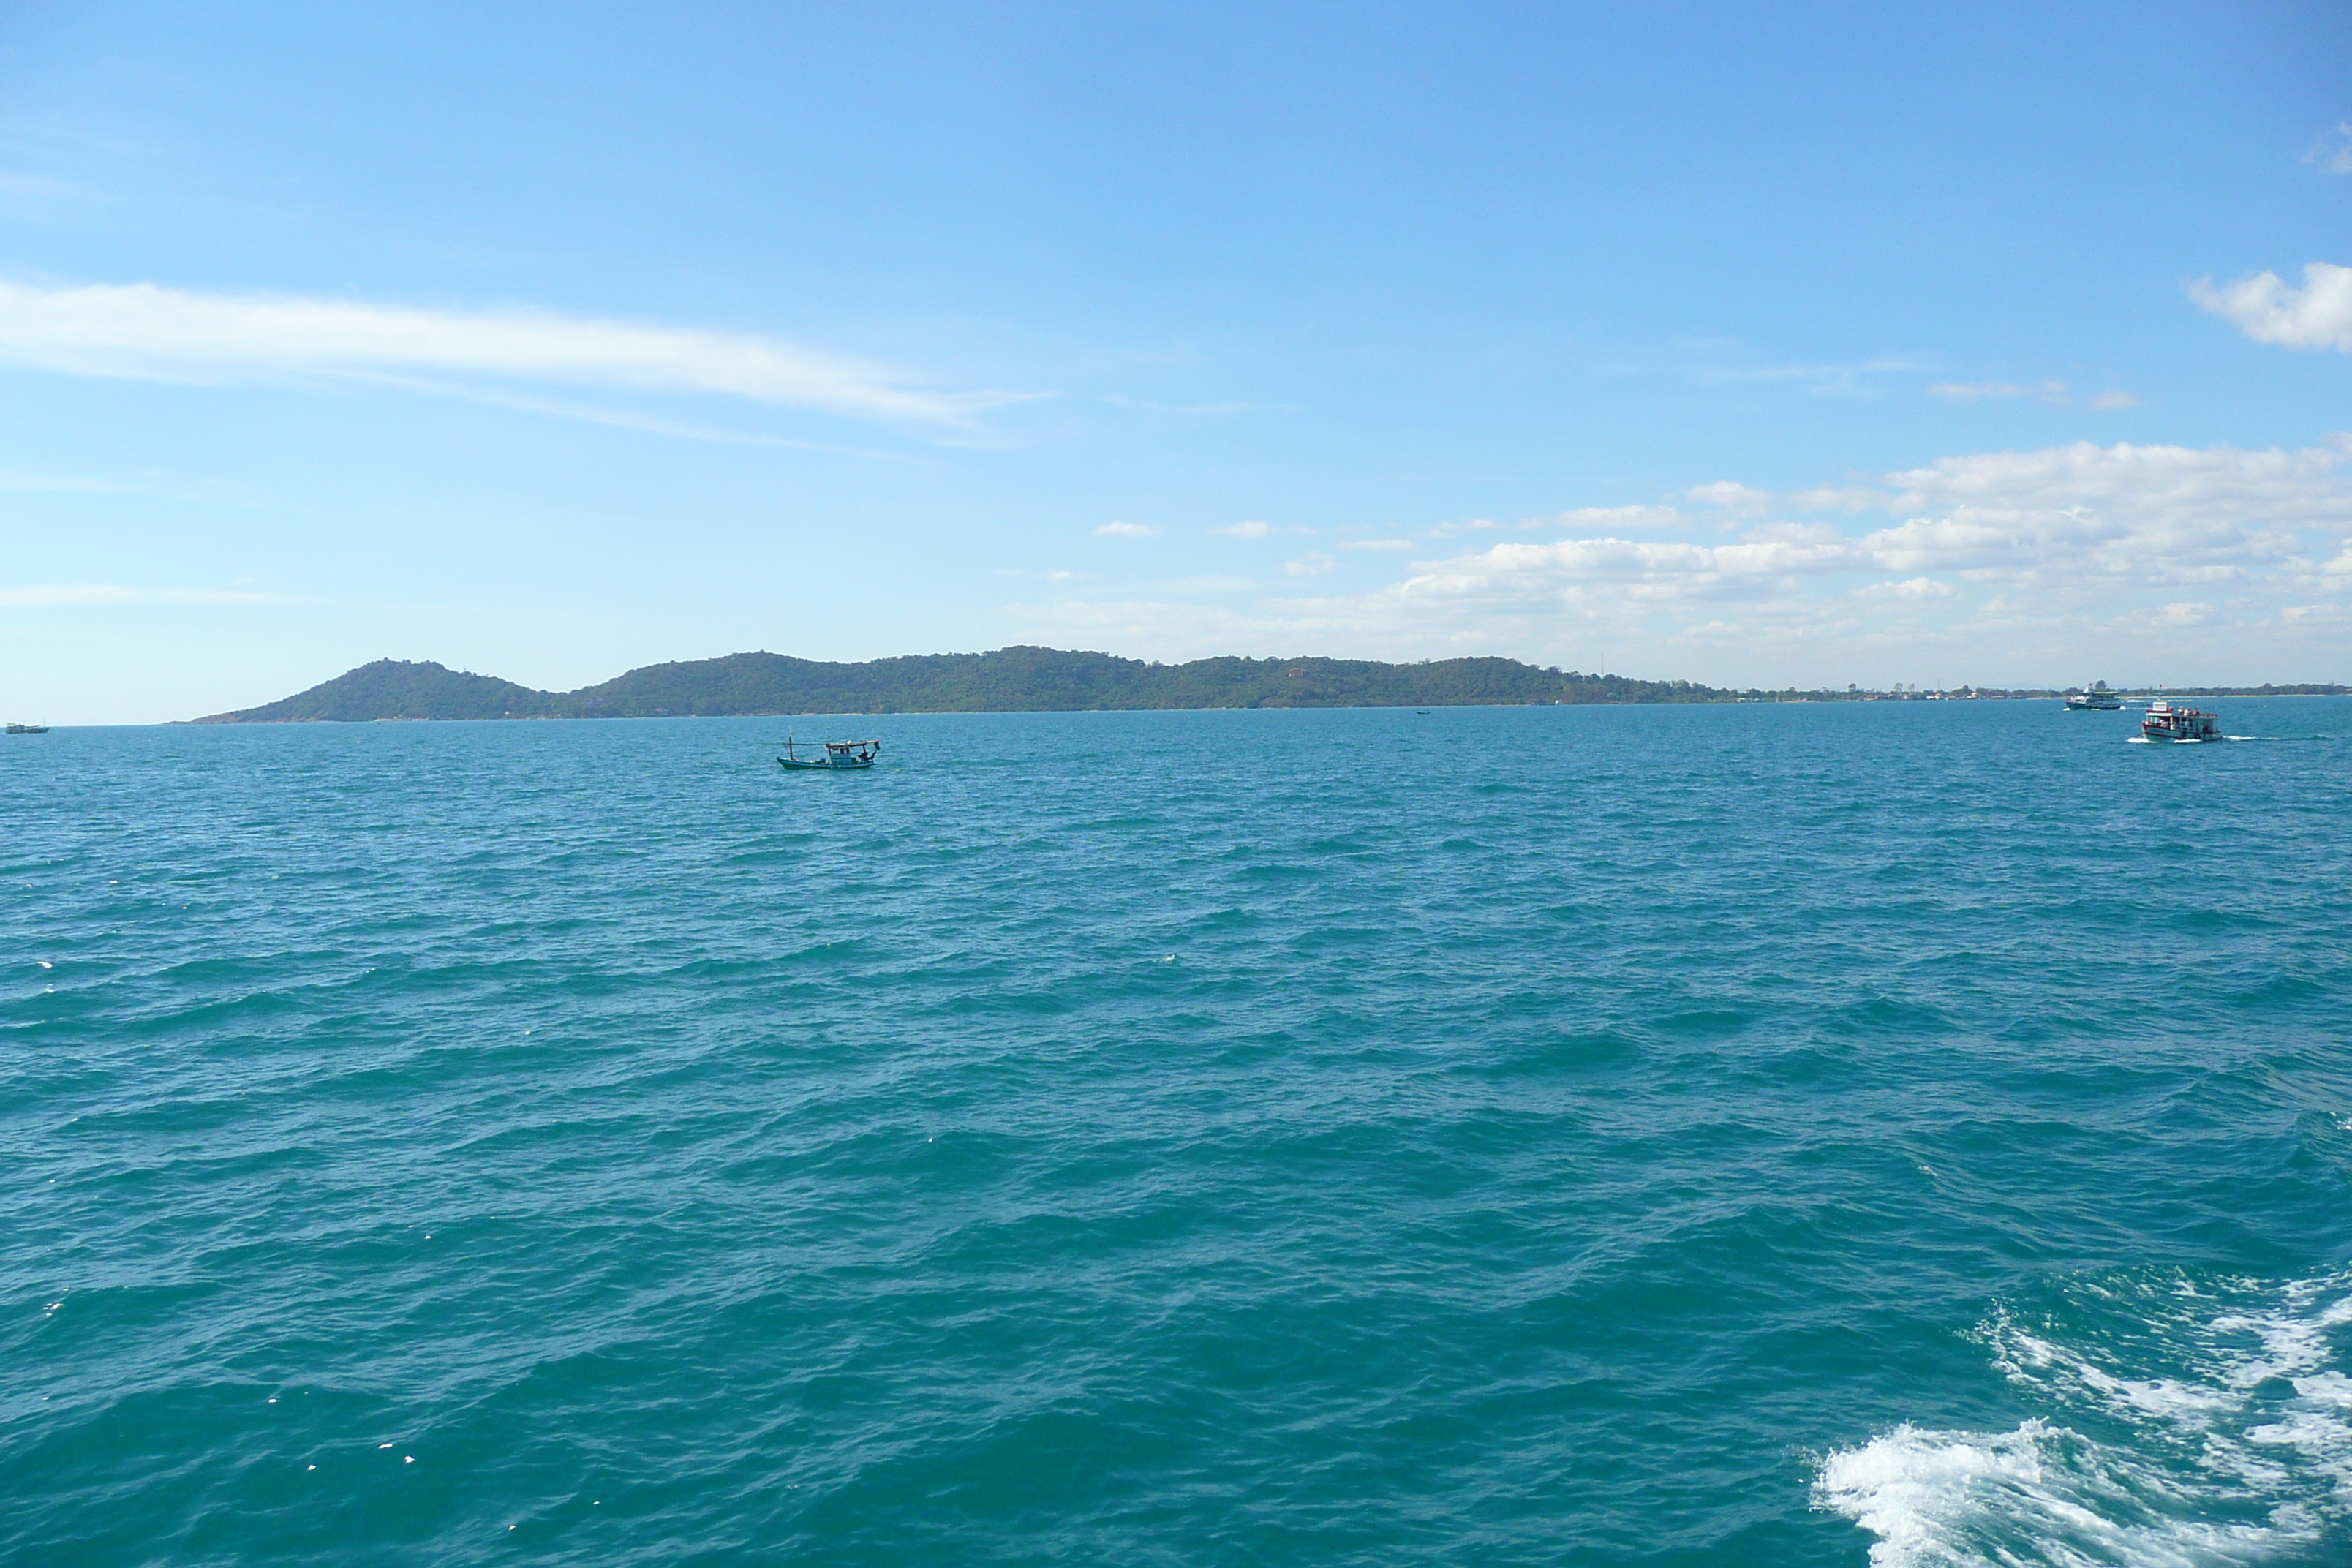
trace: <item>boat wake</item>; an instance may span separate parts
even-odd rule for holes
[[[2352,1519],[2352,1271],[2283,1284],[2235,1279],[2200,1287],[2182,1276],[2075,1281],[2042,1311],[2000,1310],[1979,1331],[1998,1366],[2042,1413],[2006,1433],[1931,1430],[1906,1424],[1823,1460],[1814,1489],[1815,1504],[1845,1515],[1876,1536],[1870,1561],[1880,1568],[2111,1564],[2147,1568],[2273,1562],[2335,1540]]]

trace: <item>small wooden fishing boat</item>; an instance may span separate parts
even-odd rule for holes
[[[776,759],[786,771],[837,771],[872,768],[878,753],[880,742],[875,739],[844,742],[824,742],[820,752],[811,755],[800,753],[793,738],[787,737],[784,754]]]

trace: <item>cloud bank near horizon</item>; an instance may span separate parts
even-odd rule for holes
[[[1215,605],[1142,598],[1014,606],[1036,636],[1118,634],[1167,656],[1237,647],[1376,653],[1513,652],[1548,663],[1640,649],[1657,673],[1705,678],[1704,655],[1736,647],[1814,645],[1822,662],[2006,646],[2022,658],[2086,660],[2107,649],[2221,656],[2268,637],[2331,661],[2326,679],[2342,679],[2340,634],[2352,621],[2352,435],[2294,450],[2091,443],[1947,458],[1876,480],[1777,494],[1728,480],[1694,487],[1690,498],[1728,520],[1736,537],[1693,537],[1707,519],[1664,508],[1576,509],[1518,527],[1516,536],[1467,551],[1446,541],[1469,524],[1432,529],[1431,552],[1393,582],[1361,592]],[[1858,529],[1853,521],[1874,512],[1888,521]]]
[[[948,428],[966,425],[977,412],[1014,400],[1009,394],[940,392],[901,369],[765,335],[657,325],[535,310],[456,310],[289,295],[206,293],[142,284],[44,288],[0,281],[0,363],[79,375],[214,384],[264,382],[389,382],[425,391],[455,391],[418,377],[546,384],[637,393],[714,395],[885,423]]]

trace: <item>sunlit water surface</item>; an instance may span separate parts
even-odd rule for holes
[[[2025,703],[1013,716],[61,731],[0,745],[0,1559],[52,1563],[2341,1563],[2352,1544],[2352,701],[2230,700],[2225,745],[2133,745],[2136,719]],[[784,732],[881,735],[871,774],[785,777],[771,759]]]

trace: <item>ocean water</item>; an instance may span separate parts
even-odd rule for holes
[[[1113,714],[61,731],[0,745],[0,1560],[17,1563],[2321,1564],[2352,1559],[2352,701],[2226,700],[2227,745],[2136,745],[2134,715],[2064,715],[2052,703]],[[785,731],[883,736],[871,774],[784,777],[771,759]]]

